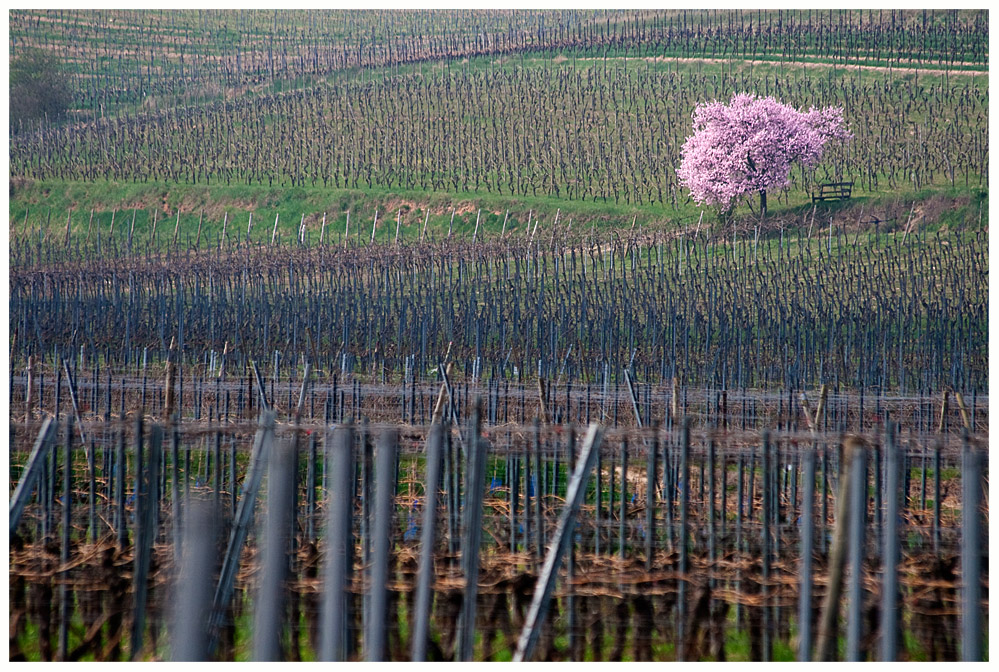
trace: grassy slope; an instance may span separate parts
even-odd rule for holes
[[[303,215],[311,240],[317,241],[325,212],[328,238],[340,239],[350,210],[350,234],[368,242],[376,209],[379,213],[375,240],[390,241],[395,237],[397,215],[401,212],[400,238],[404,241],[420,237],[428,209],[427,232],[444,236],[451,226],[455,235],[473,236],[478,211],[481,207],[480,235],[499,234],[508,210],[507,233],[524,234],[528,215],[540,220],[537,236],[548,234],[558,211],[560,231],[571,225],[574,230],[649,228],[660,229],[691,228],[728,230],[712,208],[702,209],[691,203],[676,212],[670,207],[524,197],[494,194],[378,190],[335,190],[320,188],[285,188],[151,184],[49,182],[22,183],[12,188],[9,209],[11,237],[46,229],[53,237],[64,237],[69,212],[72,236],[108,235],[113,212],[115,234],[125,236],[135,215],[135,237],[147,240],[155,212],[157,237],[161,245],[172,241],[180,208],[179,240],[195,242],[200,221],[203,247],[214,243],[228,216],[227,235],[244,237],[253,212],[253,240],[270,240],[277,215],[279,236],[282,241],[294,240]],[[961,228],[976,227],[988,212],[987,189],[936,187],[914,192],[910,190],[860,195],[847,202],[819,204],[814,215],[807,194],[792,194],[787,205],[772,203],[769,217],[777,228],[804,226],[827,227],[831,216],[835,225],[854,229],[874,219],[889,220],[879,228],[901,230],[908,224],[921,229],[938,227]],[[733,223],[737,229],[754,228],[758,219],[747,205],[736,210]],[[456,210],[452,226],[451,211]]]

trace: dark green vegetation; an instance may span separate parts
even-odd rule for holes
[[[70,78],[63,70],[63,64],[58,58],[47,52],[34,49],[24,52],[10,63],[10,89],[9,93],[10,113],[10,125],[12,132],[34,125],[61,122],[66,115],[72,100]]]

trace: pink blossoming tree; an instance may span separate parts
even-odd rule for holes
[[[844,123],[842,108],[829,107],[801,112],[770,97],[762,98],[744,93],[733,95],[728,105],[717,101],[697,105],[693,115],[693,135],[688,137],[682,148],[682,161],[677,173],[682,185],[688,188],[695,202],[718,205],[727,210],[745,195],[759,192],[762,214],[766,214],[766,191],[788,187],[791,167],[796,163],[812,168],[819,160],[829,140],[848,140],[851,136]]]

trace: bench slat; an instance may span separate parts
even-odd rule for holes
[[[812,198],[813,202],[829,200],[844,200],[852,197],[852,192],[853,182],[840,182],[836,183],[826,183],[818,185],[818,191],[812,193]]]

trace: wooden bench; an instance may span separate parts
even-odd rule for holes
[[[837,183],[825,183],[818,186],[818,190],[812,194],[812,199],[813,203],[818,201],[833,200],[841,200],[850,199],[852,192],[853,182],[839,182]]]

